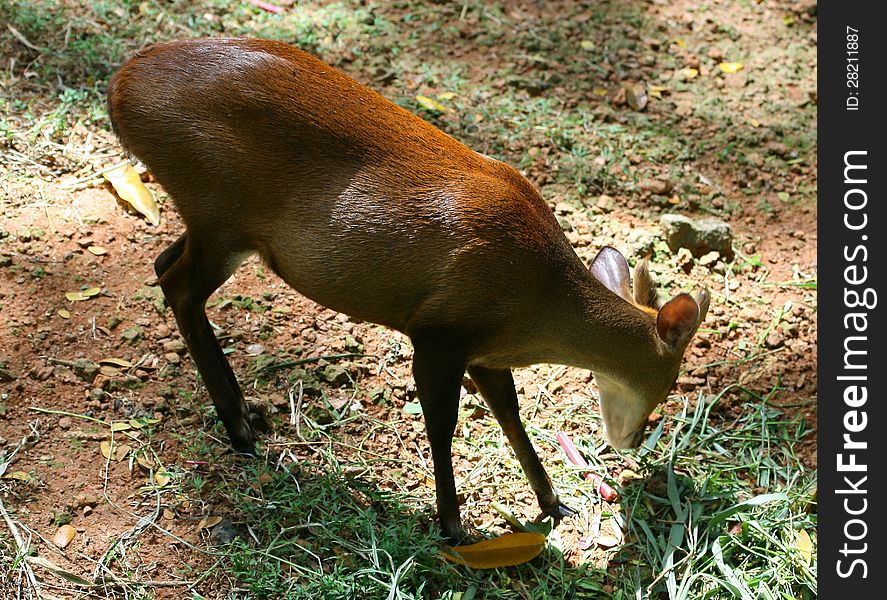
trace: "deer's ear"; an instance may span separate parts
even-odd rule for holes
[[[647,258],[637,263],[634,273],[634,300],[637,305],[647,307],[658,310],[660,305],[657,291],[649,271]]]
[[[627,301],[631,303],[631,287],[629,266],[623,255],[613,247],[607,246],[600,250],[590,266],[591,273],[608,289]]]
[[[657,318],[657,330],[661,339],[672,348],[679,348],[685,346],[696,330],[700,322],[700,306],[694,298],[686,293],[681,293],[665,304],[659,311]]]

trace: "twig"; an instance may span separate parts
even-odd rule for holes
[[[343,354],[331,355],[292,360],[269,364],[257,368],[257,372],[267,371],[288,368],[305,364],[314,363],[323,360],[338,360],[348,358],[359,358],[363,357],[378,358],[376,355],[355,353],[347,353]]]

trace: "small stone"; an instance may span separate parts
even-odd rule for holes
[[[164,342],[162,346],[164,352],[169,353],[171,352],[181,354],[186,350],[186,345],[182,340],[174,339]]]
[[[613,198],[605,194],[602,194],[596,203],[596,208],[605,213],[612,211],[615,203]]]
[[[785,338],[783,334],[777,330],[772,330],[765,340],[765,346],[771,349],[775,349],[783,346],[785,342]]]
[[[89,397],[91,401],[100,403],[106,399],[107,393],[101,388],[97,387],[91,389],[89,393]]]
[[[74,361],[73,368],[74,371],[80,378],[88,383],[92,383],[98,374],[100,369],[99,365],[89,360],[80,358]]]
[[[87,505],[83,507],[82,512],[83,516],[86,517],[92,514],[93,510],[94,510],[92,506],[88,505]]]
[[[45,366],[34,372],[33,377],[35,379],[38,381],[44,381],[48,379],[52,376],[54,369],[52,366]]]
[[[58,424],[60,428],[65,429],[69,429],[72,425],[72,420],[71,418],[66,416],[59,419]]]
[[[143,336],[143,331],[141,327],[137,325],[132,326],[127,328],[122,332],[121,337],[123,340],[131,344],[134,344],[140,340]]]
[[[712,251],[705,254],[699,258],[699,264],[706,267],[710,267],[719,261],[721,255],[716,251]]]
[[[350,377],[348,371],[343,367],[339,365],[328,365],[323,370],[322,375],[325,381],[337,386],[348,384],[350,381]]]
[[[224,519],[213,527],[210,532],[209,539],[210,543],[214,546],[222,546],[232,542],[237,538],[242,536],[242,532],[229,519]]]
[[[169,352],[164,354],[164,358],[171,364],[179,364],[181,361],[181,357],[177,353],[173,352]]]
[[[732,245],[733,239],[732,230],[728,224],[716,219],[704,219],[694,220],[680,214],[666,214],[661,217],[660,222],[668,245],[672,252],[676,252],[681,248],[686,248],[696,257],[700,257],[712,251],[716,251],[723,257],[729,259],[733,254]]]

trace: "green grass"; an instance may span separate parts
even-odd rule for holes
[[[389,422],[331,407],[320,368],[274,352],[252,361],[259,395],[271,396],[300,383],[309,401],[297,432],[276,416],[273,458],[250,463],[219,456],[227,439],[212,410],[185,391],[176,399],[178,439],[185,459],[205,461],[213,468],[198,474],[173,466],[175,494],[230,511],[245,535],[223,549],[199,548],[213,557],[209,571],[180,574],[192,580],[218,578],[230,598],[470,598],[779,599],[815,597],[816,555],[808,560],[798,546],[799,530],[816,537],[815,476],[793,452],[808,431],[804,421],[784,417],[771,406],[780,389],[761,392],[726,383],[712,395],[686,399],[677,417],[663,416],[645,448],[634,453],[601,455],[599,421],[591,404],[527,390],[525,420],[536,445],[557,456],[556,431],[578,426],[588,435],[574,438],[592,462],[613,474],[630,467],[640,478],[625,480],[618,509],[610,512],[574,469],[557,461],[545,463],[562,494],[583,515],[617,526],[625,541],[611,550],[579,550],[584,566],[572,567],[557,529],[542,555],[521,567],[478,572],[446,562],[437,554],[442,542],[433,519],[433,493],[419,483],[428,473],[425,457],[372,446],[373,436],[384,434],[399,442],[422,423],[416,415],[402,413],[402,398],[387,387],[366,388],[358,375],[338,394],[374,400],[390,410]],[[783,179],[793,155],[815,161],[815,105],[795,110],[784,101],[761,103],[751,112],[788,147],[784,157],[768,154],[762,129],[746,125],[739,100],[714,86],[715,77],[663,82],[673,93],[696,92],[692,114],[711,128],[701,133],[687,128],[683,117],[654,109],[639,113],[600,100],[594,90],[618,88],[601,66],[605,59],[630,72],[619,52],[645,53],[650,37],[663,44],[657,55],[663,74],[682,66],[665,35],[636,3],[595,3],[585,21],[566,15],[529,25],[514,16],[503,3],[298,3],[283,15],[272,15],[245,2],[201,1],[56,2],[48,0],[9,0],[0,4],[0,18],[39,50],[27,50],[9,28],[0,29],[0,53],[17,84],[0,93],[0,143],[39,163],[50,157],[58,176],[84,167],[60,156],[59,147],[109,129],[103,102],[109,77],[133,51],[155,41],[199,35],[252,35],[281,39],[310,50],[473,147],[524,169],[534,166],[542,149],[549,181],[542,194],[572,205],[596,234],[613,219],[588,213],[600,193],[636,198],[642,180],[666,173],[683,199],[697,194],[701,210],[719,214],[738,210],[739,202],[760,202],[762,211],[783,210],[751,188],[748,199],[724,198],[718,190],[698,191],[700,160],[715,155],[726,172],[760,169]],[[473,475],[459,488],[468,498],[463,510],[489,518],[476,526],[478,535],[496,535],[503,526],[482,504],[509,498],[529,488],[491,417],[467,419],[471,406],[465,407],[455,441],[457,452],[475,461]],[[789,86],[813,81],[805,67],[814,56],[809,46],[791,44],[749,59],[769,65],[766,76]],[[762,357],[760,331],[739,340],[735,368]],[[261,320],[276,298],[234,297],[227,302]],[[420,109],[415,96],[454,93],[445,103],[453,111],[441,114]],[[152,597],[153,591],[132,574],[116,573],[130,597]],[[392,364],[404,361],[398,341],[389,348],[367,348]],[[145,287],[135,298],[164,312],[158,288]],[[717,408],[739,397],[743,416],[729,421]],[[792,204],[815,198],[815,185],[790,190]],[[482,23],[474,38],[462,39],[462,17]],[[764,265],[756,254],[730,266],[731,271]],[[810,280],[765,284],[815,290],[815,275]],[[0,531],[0,570],[9,569],[6,539]],[[671,253],[657,241],[656,262],[665,265]],[[447,54],[456,44],[470,51],[462,58]],[[565,90],[533,96],[534,87]],[[261,329],[259,339],[274,339],[273,329]],[[536,510],[515,501],[510,510]],[[26,166],[27,177],[47,176]],[[344,362],[364,352],[356,345]],[[17,177],[4,167],[0,180]],[[594,42],[583,50],[578,39]],[[276,363],[293,361],[286,371]]]

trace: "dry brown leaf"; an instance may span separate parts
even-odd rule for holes
[[[154,474],[154,479],[158,486],[164,487],[169,484],[171,480],[171,476],[168,472],[160,471]]]
[[[114,366],[122,368],[130,368],[134,365],[129,361],[120,358],[108,357],[109,358],[104,358],[98,361],[99,364],[105,364]]]
[[[451,561],[477,569],[488,569],[518,565],[528,562],[540,554],[545,545],[546,537],[538,533],[528,533],[522,532],[506,534],[500,537],[465,546],[448,547],[441,551],[442,556]]]
[[[156,462],[151,458],[144,455],[140,455],[136,458],[136,462],[142,467],[147,470],[153,469],[156,465]]]
[[[106,365],[100,365],[100,372],[103,376],[108,377],[114,377],[120,374],[119,370],[113,367]]]
[[[76,535],[76,531],[71,525],[62,525],[57,531],[53,539],[54,544],[60,548],[64,548],[67,547]]]
[[[121,461],[132,451],[132,447],[125,444],[117,446],[114,450],[114,460]]]
[[[223,520],[223,518],[219,516],[213,516],[205,519],[201,519],[198,523],[197,530],[212,528]]]
[[[128,162],[104,173],[104,178],[109,181],[120,198],[127,202],[140,213],[144,215],[151,224],[157,226],[160,221],[159,209],[151,192],[144,186],[139,175]]]

